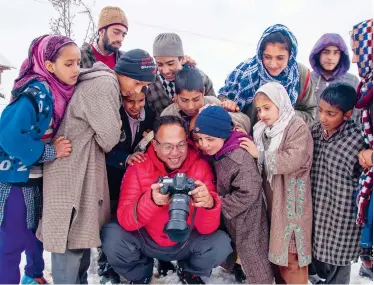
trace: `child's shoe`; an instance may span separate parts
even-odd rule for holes
[[[26,275],[23,275],[21,282],[21,284],[48,284],[45,278],[43,277],[36,278],[32,278]]]

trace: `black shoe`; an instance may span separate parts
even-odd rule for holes
[[[365,266],[361,265],[359,272],[359,274],[360,276],[370,278],[372,281],[373,279],[373,268],[366,268]]]
[[[175,266],[169,261],[166,261],[158,260],[157,269],[160,277],[161,276],[167,276],[168,271],[170,270],[174,273],[176,270]]]
[[[110,269],[103,273],[100,277],[100,284],[120,284],[121,282],[119,274],[118,274],[112,269]]]
[[[129,284],[150,284],[150,283],[152,279],[152,277],[148,277],[143,279],[135,281],[130,281]]]
[[[205,282],[198,276],[196,276],[189,272],[185,271],[181,268],[178,267],[178,269],[177,273],[180,280],[183,284],[205,284]]]
[[[242,283],[246,280],[246,276],[240,264],[235,264],[233,270],[233,274],[234,272],[235,279],[237,283]]]

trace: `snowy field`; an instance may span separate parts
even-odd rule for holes
[[[235,283],[235,277],[222,268],[220,267],[214,269],[210,278],[202,278],[208,284],[230,284]],[[97,251],[92,249],[91,254],[91,265],[89,270],[88,284],[100,284],[100,280],[96,272],[97,266]],[[176,274],[169,273],[167,277],[158,278],[158,274],[156,268],[154,268],[154,277],[152,280],[151,284],[181,284]],[[350,284],[374,284],[370,279],[359,276],[359,272],[360,264],[356,263],[352,265],[352,268]],[[49,252],[44,252],[45,266],[45,277],[50,284],[52,284],[51,267],[51,258]],[[20,268],[21,270],[21,274],[23,274],[23,268],[26,263],[25,255],[23,254]]]

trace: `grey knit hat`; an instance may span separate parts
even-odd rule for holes
[[[177,57],[184,56],[183,48],[181,39],[177,34],[173,33],[163,33],[159,35],[158,35],[155,40],[153,44],[153,56],[164,56]]]

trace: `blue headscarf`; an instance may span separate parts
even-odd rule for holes
[[[235,69],[228,77],[225,82],[225,86],[219,90],[219,95],[227,97],[231,100],[235,101],[241,109],[246,105],[252,103],[257,90],[263,85],[269,82],[278,82],[286,89],[293,106],[295,104],[299,95],[300,85],[299,83],[300,79],[297,61],[296,60],[298,43],[295,37],[289,29],[285,25],[277,24],[266,29],[258,43],[256,56],[241,63]],[[290,56],[286,68],[276,78],[270,75],[265,68],[262,62],[262,57],[261,44],[267,36],[275,32],[280,32],[289,38],[291,42]]]

